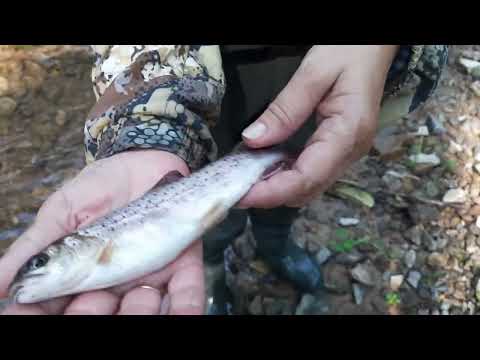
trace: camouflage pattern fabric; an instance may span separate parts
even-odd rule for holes
[[[180,157],[194,170],[217,158],[217,147],[210,131],[219,117],[226,84],[222,67],[222,57],[219,45],[92,45],[96,58],[92,73],[92,80],[97,102],[91,111],[85,124],[85,146],[87,163],[127,150],[151,148],[172,152]],[[448,47],[444,45],[401,46],[391,67],[387,80],[380,118],[380,127],[395,121],[416,109],[429,98],[437,86],[448,55]],[[261,48],[266,46],[252,45],[245,48]]]

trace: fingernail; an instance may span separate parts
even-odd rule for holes
[[[259,122],[258,122],[251,125],[243,131],[242,135],[246,138],[252,140],[258,138],[264,134],[267,128],[266,127],[263,123]]]

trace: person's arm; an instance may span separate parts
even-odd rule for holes
[[[108,157],[117,153],[133,149],[154,149],[166,151],[177,155],[187,163],[190,169],[195,169],[214,159],[217,151],[209,129],[218,118],[225,89],[225,83],[219,46],[169,45],[116,45],[114,46],[93,46],[96,56],[92,77],[97,102],[88,116],[85,127],[85,137],[86,153],[88,162]]]

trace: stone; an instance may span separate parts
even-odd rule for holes
[[[439,165],[441,162],[440,158],[434,153],[430,154],[418,153],[420,154],[409,155],[409,159],[417,164],[426,165],[430,165],[433,167]]]
[[[313,305],[315,301],[315,297],[313,295],[309,294],[304,294],[302,297],[300,302],[296,309],[295,314],[296,315],[304,315],[308,314],[308,309]]]
[[[63,126],[66,122],[66,112],[62,110],[58,110],[56,115],[55,118],[55,123],[59,126]]]
[[[422,316],[429,315],[429,310],[427,309],[419,309],[417,314]]]
[[[340,264],[347,265],[353,265],[361,261],[365,258],[365,255],[354,249],[354,250],[344,253],[339,254],[335,257],[335,261]]]
[[[407,278],[407,282],[414,288],[416,289],[418,287],[420,280],[422,276],[420,272],[416,271],[410,271]]]
[[[480,66],[480,62],[463,57],[460,57],[458,61],[461,66],[465,69],[468,74],[471,74],[472,70],[475,68]]]
[[[437,119],[430,115],[428,115],[426,122],[429,132],[433,134],[434,135],[440,135],[445,134],[446,130],[442,123]]]
[[[416,225],[409,229],[405,234],[406,238],[410,240],[414,245],[420,246],[421,244],[422,237],[423,227],[422,225]]]
[[[9,97],[0,97],[0,116],[1,116],[7,117],[13,114],[17,107],[17,105],[16,101]]]
[[[466,202],[467,198],[467,195],[464,190],[460,188],[455,188],[457,189],[451,189],[447,191],[443,197],[443,202],[448,203],[462,203]]]
[[[339,218],[338,222],[339,224],[340,225],[345,227],[358,225],[359,223],[359,219],[353,218]]]
[[[352,289],[353,287],[353,293],[355,302],[357,305],[361,305],[363,303],[364,293],[365,291],[361,285],[357,284],[353,284]]]
[[[478,279],[476,284],[475,291],[475,296],[478,302],[480,302],[480,279]]]
[[[261,296],[257,295],[250,304],[249,306],[249,310],[250,314],[255,315],[259,315],[263,314],[263,309],[262,300]]]
[[[416,258],[416,254],[415,250],[411,249],[407,251],[404,258],[405,265],[410,269],[411,268],[415,265]]]
[[[446,255],[436,252],[434,252],[427,257],[427,264],[432,267],[435,268],[443,268],[447,265],[448,261],[448,257]]]
[[[332,256],[332,252],[326,247],[322,247],[317,253],[315,256],[315,259],[318,265],[322,265],[327,262],[330,257]]]
[[[4,77],[0,77],[0,96],[4,96],[8,93],[9,89],[9,84],[8,79],[7,79]]]
[[[440,212],[435,206],[425,204],[415,203],[408,208],[408,212],[410,216],[415,224],[423,224],[438,220]]]
[[[404,276],[400,274],[398,275],[394,275],[390,277],[390,289],[393,291],[398,291],[404,280]]]
[[[323,273],[324,280],[324,284],[325,288],[335,293],[344,294],[350,292],[351,288],[350,276],[347,268],[339,264],[333,263],[327,263],[324,268],[324,275]]]
[[[429,130],[427,126],[420,126],[417,131],[415,135],[418,136],[429,136]]]
[[[474,81],[470,86],[470,88],[476,96],[480,97],[480,81]]]
[[[367,286],[371,286],[372,287],[378,284],[381,278],[381,275],[375,267],[371,263],[368,262],[360,264],[357,264],[350,272],[354,280],[358,281],[358,282]]]

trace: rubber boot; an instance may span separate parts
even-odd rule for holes
[[[300,290],[304,292],[313,293],[322,288],[323,282],[321,271],[314,259],[303,249],[298,246],[293,240],[291,234],[291,230],[293,222],[298,215],[298,209],[285,207],[268,210],[252,209],[250,212],[250,217],[252,224],[252,231],[257,244],[257,256],[263,260],[274,270],[276,274],[291,282]]]

